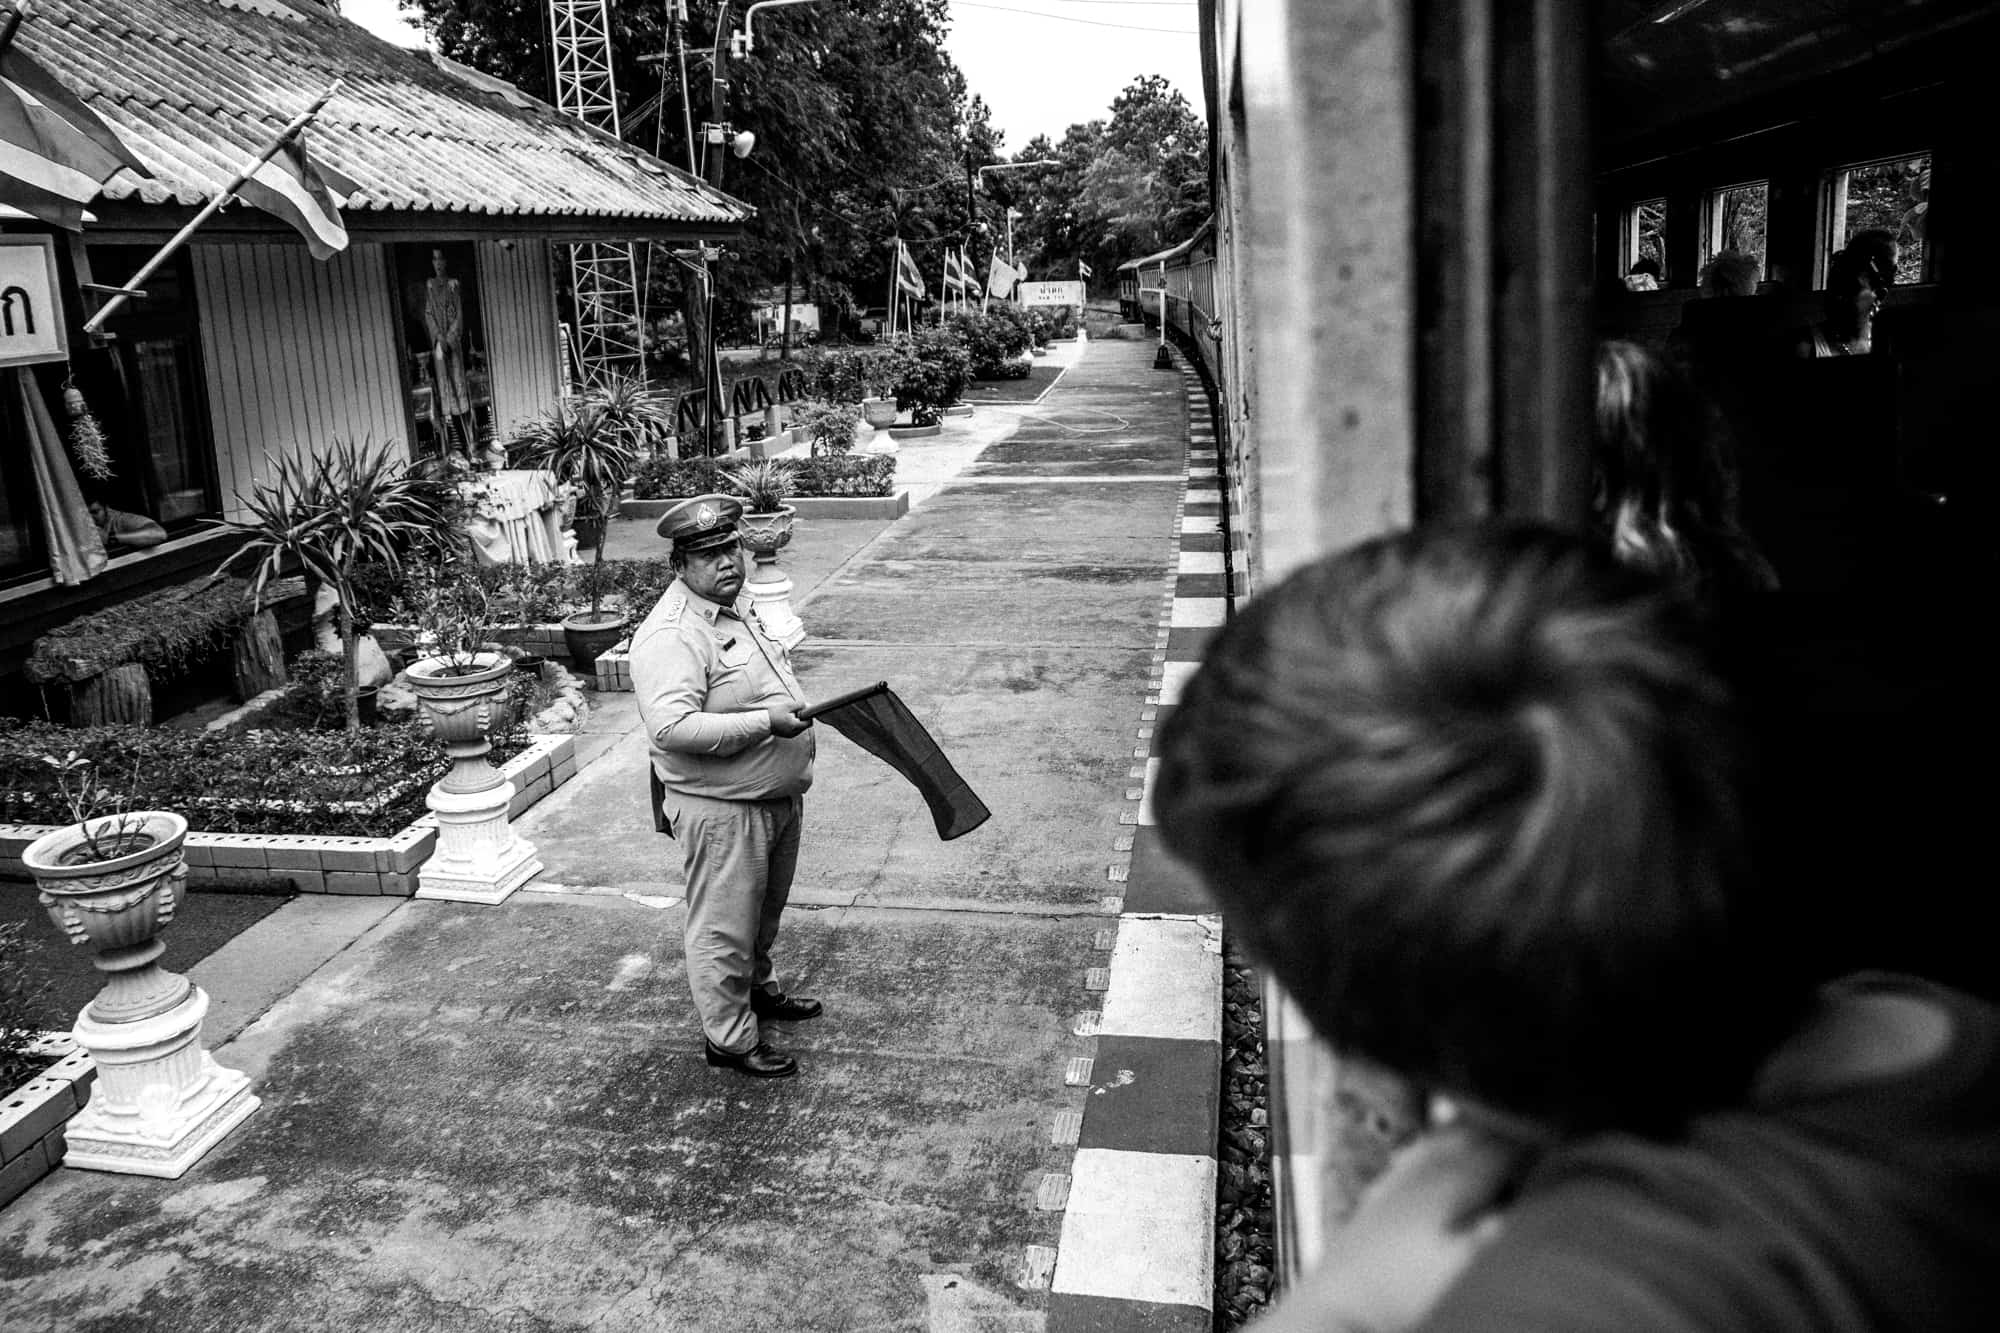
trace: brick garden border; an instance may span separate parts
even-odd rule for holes
[[[97,1074],[93,1062],[67,1035],[50,1033],[36,1044],[50,1053],[65,1052],[60,1059],[18,1088],[0,1098],[0,1210],[60,1165],[66,1151],[65,1124],[85,1104]]]
[[[436,817],[426,814],[390,837],[372,837],[290,834],[239,834],[190,831],[183,848],[191,887],[226,887],[288,879],[299,893],[411,896],[417,888],[417,870],[436,848]],[[577,769],[573,734],[539,736],[499,770],[515,785],[508,812],[510,821],[574,776]],[[30,842],[59,826],[0,824],[0,876],[30,879],[21,855]]]

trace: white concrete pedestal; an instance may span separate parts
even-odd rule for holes
[[[507,817],[514,785],[504,779],[485,789],[461,793],[445,790],[443,779],[427,794],[426,803],[438,818],[438,848],[419,870],[418,899],[458,901],[497,906],[543,868],[534,846],[514,831]]]
[[[768,635],[788,652],[806,637],[802,622],[790,604],[793,581],[779,569],[774,556],[759,553],[746,581],[745,590],[752,601],[755,614]]]
[[[67,1125],[64,1166],[176,1179],[260,1105],[245,1074],[219,1066],[200,1043],[209,996],[197,986],[179,1003],[159,1015],[111,1024],[92,1019],[87,1008],[73,1027],[74,1038],[92,1057],[98,1073],[87,1104]]]

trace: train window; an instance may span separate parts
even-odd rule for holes
[[[1768,201],[1768,182],[1760,181],[1726,187],[1712,191],[1706,202],[1704,249],[1705,261],[1727,249],[1755,258],[1759,280],[1764,276],[1766,253],[1766,224]]]
[[[1840,166],[1829,175],[1825,189],[1826,215],[1825,256],[1845,247],[1859,232],[1873,230],[1886,232],[1896,240],[1896,279],[1900,284],[1928,281],[1926,233],[1931,158],[1928,153]]]
[[[1665,238],[1667,200],[1660,198],[1636,202],[1629,209],[1626,222],[1624,271],[1627,286],[1635,290],[1652,290],[1666,285],[1667,273]]]

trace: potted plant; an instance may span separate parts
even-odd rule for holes
[[[745,510],[738,520],[739,535],[744,547],[760,558],[772,556],[789,542],[796,511],[786,501],[795,489],[795,464],[783,459],[759,459],[736,464],[719,470],[718,478],[727,489],[744,500]]]
[[[513,658],[488,641],[488,598],[479,583],[446,565],[415,564],[411,568],[406,598],[419,656],[406,670],[426,725],[445,745],[455,764],[483,765],[492,734],[507,729],[508,674],[513,670]]]
[[[602,564],[607,524],[640,454],[672,421],[666,400],[631,378],[622,378],[557,404],[550,412],[530,423],[515,437],[509,453],[515,465],[553,471],[559,483],[574,485],[579,494],[578,543],[594,547],[593,566]],[[622,609],[607,610],[602,603],[602,578],[592,578],[589,609],[562,621],[573,663],[583,672],[594,670],[596,656],[622,638],[627,619]]]
[[[41,761],[57,770],[58,787],[74,822],[41,836],[25,848],[21,858],[39,888],[40,901],[59,930],[75,944],[89,944],[99,952],[94,966],[106,974],[106,986],[85,1011],[100,1022],[129,1022],[166,1012],[190,993],[191,982],[156,965],[165,947],[155,937],[171,921],[185,891],[187,873],[182,850],[188,827],[185,818],[170,811],[133,811],[99,780],[95,764],[72,749],[62,760],[45,754]]]
[[[272,474],[240,498],[252,517],[229,525],[250,538],[217,569],[218,577],[246,555],[257,560],[247,591],[254,604],[287,564],[295,563],[335,596],[343,655],[347,731],[360,729],[358,654],[361,610],[356,574],[373,565],[397,573],[407,550],[434,545],[443,527],[438,482],[412,475],[385,447],[378,451],[349,439],[337,439],[310,459],[266,457]]]

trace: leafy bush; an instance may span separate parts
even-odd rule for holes
[[[1018,358],[1031,350],[1032,339],[1025,323],[1001,313],[966,312],[953,317],[948,325],[965,346],[970,358],[970,373],[974,379],[1017,378],[1026,371],[1015,373],[1014,368],[1020,364]],[[1010,312],[1012,307],[1000,307]]]
[[[718,469],[718,477],[726,491],[741,498],[748,513],[775,514],[783,510],[787,499],[795,493],[795,465],[791,460],[766,458],[732,463]]]
[[[1020,313],[1029,331],[1034,347],[1045,347],[1058,328],[1056,321],[1043,307],[1035,307]]]
[[[895,350],[899,373],[895,389],[898,407],[911,412],[915,426],[935,425],[941,419],[945,408],[958,401],[967,382],[971,359],[962,341],[949,329],[921,329],[906,339],[900,339]]]
[[[864,398],[890,396],[894,392],[900,375],[894,355],[890,352],[870,350],[814,349],[799,357],[800,369],[806,382],[808,396],[833,402],[860,403]]]
[[[29,1055],[23,1048],[28,1041],[57,1025],[47,1005],[48,981],[35,979],[25,966],[25,957],[45,946],[28,936],[20,922],[0,922],[0,1095],[20,1087],[50,1062],[46,1057]]]
[[[805,402],[793,410],[791,426],[797,435],[809,443],[813,456],[825,454],[837,456],[846,454],[852,447],[854,432],[860,420],[860,410],[856,404],[814,399]]]

